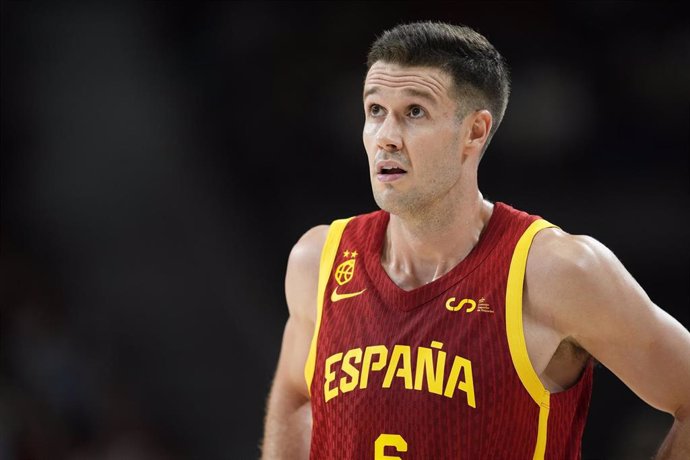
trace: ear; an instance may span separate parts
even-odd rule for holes
[[[493,118],[491,114],[488,110],[482,109],[468,115],[466,121],[468,129],[467,135],[465,139],[465,155],[480,155],[488,139],[491,129],[493,121]]]

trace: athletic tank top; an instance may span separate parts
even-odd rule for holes
[[[379,260],[390,214],[380,211],[332,223],[322,252],[315,331],[305,369],[312,409],[311,459],[387,459],[420,460],[465,459],[469,460],[580,459],[580,445],[591,394],[592,370],[591,361],[576,384],[566,391],[550,394],[541,383],[528,358],[522,324],[522,294],[527,255],[536,232],[554,225],[498,202],[478,242],[466,258],[441,278],[410,291],[401,290],[385,273]]]

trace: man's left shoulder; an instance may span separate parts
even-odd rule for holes
[[[580,279],[593,281],[597,279],[595,275],[600,275],[604,272],[616,269],[619,262],[613,253],[604,245],[593,237],[585,235],[572,235],[558,228],[547,228],[536,233],[529,253],[527,271],[539,280],[542,276],[552,282],[562,279],[572,281]]]
[[[558,318],[601,313],[602,308],[607,309],[618,301],[630,296],[636,283],[611,251],[596,239],[585,235],[571,235],[558,228],[548,228],[541,231],[535,236],[528,257],[525,278],[527,296],[525,304],[526,309],[536,316],[558,323]]]

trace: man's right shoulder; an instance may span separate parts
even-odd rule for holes
[[[296,316],[314,321],[316,314],[316,302],[318,286],[318,279],[321,253],[329,231],[330,225],[319,225],[310,229],[299,239],[290,252],[286,273],[285,286],[286,297],[291,316]]]
[[[288,261],[288,272],[292,269],[300,271],[316,269],[317,274],[322,250],[326,240],[330,227],[329,225],[319,225],[310,229],[302,235],[293,247],[290,253]]]

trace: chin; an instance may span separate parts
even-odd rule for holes
[[[378,207],[385,211],[390,212],[391,202],[392,201],[390,196],[385,196],[388,195],[385,190],[377,190],[372,186],[373,197]]]
[[[393,190],[378,190],[373,193],[375,201],[379,208],[391,214],[396,215],[406,214],[415,208],[410,203],[409,197],[402,196],[402,194]]]

